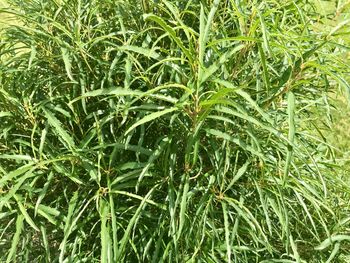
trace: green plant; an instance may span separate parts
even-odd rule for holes
[[[192,1],[124,1],[75,0],[71,1],[13,0],[13,9],[5,11],[18,17],[21,24],[4,29],[0,50],[0,187],[2,194],[0,198],[0,253],[2,261],[37,262],[316,262],[329,262],[349,249],[348,242],[348,188],[333,171],[334,167],[332,146],[313,134],[314,126],[302,125],[311,119],[311,107],[316,104],[320,111],[327,110],[326,93],[338,85],[348,91],[349,86],[342,76],[347,67],[333,50],[341,45],[332,40],[332,34],[314,32],[312,25],[319,17],[312,4],[302,1]]]

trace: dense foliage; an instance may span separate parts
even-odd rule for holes
[[[339,55],[345,47],[332,38],[342,27],[321,33],[314,29],[320,18],[313,4],[307,1],[181,0],[177,1],[47,0],[12,0],[13,9],[5,11],[15,16],[19,22],[3,30],[0,48],[0,261],[35,262],[325,262],[341,256],[349,249],[348,186],[337,177],[333,148],[324,137],[315,135],[319,127],[312,114],[315,108],[326,115],[329,111],[328,93],[338,86],[348,91],[349,87],[341,74],[348,69]]]

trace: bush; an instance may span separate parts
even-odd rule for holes
[[[18,24],[4,29],[0,52],[0,153],[1,261],[29,262],[325,262],[344,254],[348,248],[349,187],[337,177],[332,148],[324,138],[315,136],[312,108],[315,104],[320,112],[326,112],[329,106],[326,94],[339,85],[346,90],[350,87],[342,77],[347,65],[336,57],[343,47],[331,39],[333,33],[316,33],[313,26],[319,18],[312,4],[307,1],[206,1],[143,1],[79,0],[22,1],[14,0],[12,9],[5,11],[18,17]]]

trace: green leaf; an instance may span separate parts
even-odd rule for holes
[[[228,59],[229,59],[236,53],[245,47],[245,45],[238,45],[221,55],[218,61],[207,68],[204,68],[199,78],[200,83],[202,83],[204,82],[210,77],[219,69],[220,69],[223,64],[225,64]]]
[[[250,146],[245,144],[243,141],[238,138],[234,138],[234,137],[224,132],[214,129],[206,129],[206,132],[219,138],[223,139],[227,141],[232,142],[239,146],[243,149],[250,152],[255,155],[263,159],[265,159],[264,155],[260,152],[259,152]]]
[[[71,68],[72,68],[71,61],[70,56],[69,58],[69,53],[67,49],[63,47],[61,47],[61,52],[62,56],[66,71],[68,78],[72,81],[76,83],[79,83],[73,79]]]
[[[16,155],[1,154],[0,157],[0,159],[6,159],[22,161],[38,161],[36,160],[31,156],[27,155],[23,155],[15,154]]]
[[[274,122],[273,121],[263,109],[253,100],[249,94],[241,89],[237,89],[233,84],[227,81],[217,79],[213,81],[228,88],[230,88],[234,89],[237,94],[238,94],[243,98],[258,112],[259,112],[262,117],[272,125],[273,125]]]
[[[140,216],[140,214],[144,207],[146,202],[151,196],[153,192],[158,185],[155,185],[144,197],[141,202],[139,206],[135,212],[133,216],[129,221],[128,225],[121,240],[120,245],[118,249],[117,260],[117,262],[121,262],[121,260],[124,256],[124,254],[123,253],[128,242],[129,236],[131,232],[132,229]]]
[[[183,174],[183,189],[181,197],[180,209],[179,216],[179,226],[177,232],[177,240],[179,240],[181,236],[186,219],[186,215],[188,199],[189,183],[189,177],[186,173],[184,176]]]
[[[53,208],[40,204],[37,209],[36,211],[38,216],[39,215],[47,219],[48,221],[49,222],[57,227],[62,228],[59,224],[59,221],[57,217],[60,215],[60,212]]]
[[[214,0],[212,7],[205,23],[205,19],[204,8],[203,4],[201,2],[200,22],[200,26],[199,45],[199,61],[202,66],[203,64],[203,60],[205,52],[207,42],[210,30],[210,28],[212,25],[213,20],[219,4],[221,0]],[[199,76],[201,76],[201,74],[199,71]]]
[[[294,93],[291,91],[289,92],[288,93],[288,120],[289,130],[288,137],[289,141],[293,144],[294,143],[295,133],[295,102],[296,102]]]
[[[149,49],[141,47],[129,45],[126,45],[118,47],[119,50],[124,51],[131,51],[145,56],[151,58],[158,60],[159,60],[161,59],[161,55],[156,52],[155,50],[151,49]]]
[[[101,262],[105,263],[110,262],[111,262],[111,259],[109,255],[110,237],[108,223],[108,214],[109,210],[108,203],[102,198],[101,198],[99,203],[100,207],[101,227],[101,234],[100,232],[101,238]]]
[[[338,243],[335,243],[334,247],[329,257],[326,262],[327,263],[335,262],[333,261],[334,259],[337,255],[340,249],[340,242],[336,242]]]
[[[0,111],[0,118],[7,117],[12,117],[13,116],[11,112],[8,112]]]
[[[47,236],[46,229],[44,226],[40,226],[40,228],[42,235],[43,245],[45,249],[45,254],[47,262],[50,262],[51,260],[50,254],[50,250],[49,241]]]
[[[267,67],[267,60],[263,49],[262,48],[260,42],[258,45],[260,58],[262,67],[263,69],[263,77],[266,90],[267,94],[268,97],[269,95],[269,93],[271,89],[271,85],[269,77],[269,75]]]
[[[319,245],[315,247],[315,250],[323,250],[330,246],[331,245],[336,242],[349,241],[350,241],[350,235],[343,235],[339,234],[339,235],[330,236],[330,237],[326,239]]]
[[[88,92],[84,93],[83,95],[76,98],[69,102],[69,104],[72,104],[84,98],[102,96],[112,96],[110,95],[117,96],[139,96],[143,94],[141,91],[134,90],[122,88],[120,87],[114,87],[116,88],[104,89],[98,89]]]
[[[23,224],[24,218],[25,218],[23,214],[19,214],[17,217],[16,224],[16,231],[12,239],[11,246],[6,261],[6,263],[8,263],[16,261],[15,258],[16,253],[18,244],[20,239],[21,234],[23,229]]]
[[[38,198],[35,205],[34,215],[38,214],[37,213],[38,208],[41,202],[45,196],[47,192],[51,182],[53,180],[54,174],[52,171],[48,176],[46,181],[42,189],[39,194]]]
[[[292,250],[294,255],[293,255],[296,261],[296,263],[301,263],[300,256],[298,252],[298,249],[296,244],[295,243],[292,235],[290,235],[289,238]]]
[[[249,165],[250,165],[250,161],[248,159],[238,170],[237,172],[233,177],[229,184],[226,188],[225,192],[231,189],[234,184],[245,174],[247,170]]]
[[[154,120],[164,115],[175,111],[179,109],[177,107],[173,107],[171,108],[160,111],[152,113],[144,117],[140,120],[133,124],[125,133],[125,135],[127,134],[134,129],[139,126],[143,124]]]
[[[221,202],[222,210],[224,219],[225,237],[226,244],[227,256],[227,262],[231,262],[231,249],[230,234],[229,227],[228,214],[227,205],[225,202]]]
[[[125,195],[125,196],[136,199],[142,201],[144,197],[140,195],[134,194],[130,192],[119,190],[111,190],[110,193],[113,194]],[[154,206],[163,210],[167,210],[165,208],[165,206],[150,199],[145,200],[145,202],[149,204]]]
[[[78,201],[79,193],[77,190],[73,195],[69,203],[68,209],[68,213],[65,221],[64,232],[64,237],[59,247],[60,249],[60,253],[59,258],[60,262],[63,262],[65,254],[68,237],[69,237],[74,226],[73,221],[74,221],[72,218],[75,211],[76,206]]]
[[[14,179],[14,178],[19,176],[25,173],[30,170],[33,171],[37,167],[32,167],[35,165],[31,163],[32,164],[27,164],[22,166],[0,178],[0,188],[7,182]]]
[[[36,46],[31,46],[31,51],[29,59],[28,68],[29,71],[31,67],[34,59],[35,59],[37,51],[35,47]]]
[[[34,172],[30,170],[20,177],[16,184],[12,186],[12,187],[8,192],[7,194],[0,196],[0,211],[2,211],[3,207],[16,193],[27,179],[32,177],[36,175],[33,173]]]
[[[261,29],[263,37],[263,45],[265,49],[271,57],[272,53],[273,54],[270,47],[270,43],[268,34],[269,34],[268,30],[267,29],[264,16],[261,13],[258,7],[257,10],[256,8],[258,14],[261,26]]]
[[[54,128],[61,140],[70,150],[74,151],[76,147],[75,144],[74,140],[63,127],[62,123],[48,110],[44,108],[43,109],[44,113],[46,118],[47,118],[49,124]]]
[[[155,22],[164,29],[175,42],[186,56],[187,58],[190,62],[192,64],[194,60],[189,50],[185,47],[183,43],[179,37],[177,37],[176,33],[173,28],[168,25],[167,24],[163,19],[158,16],[151,14],[144,14],[143,17],[146,21],[149,20],[150,20]]]
[[[15,194],[14,193],[14,197],[21,212],[24,217],[24,218],[26,221],[34,230],[39,231],[40,231],[39,229],[34,222],[27,212],[25,207],[23,205],[19,199],[19,197]]]
[[[294,145],[295,129],[295,122],[294,118],[295,114],[295,98],[294,93],[290,91],[289,93],[288,91],[288,122],[289,128],[288,139],[292,145],[293,143]],[[284,173],[284,183],[285,183],[290,171],[290,166],[292,161],[293,151],[293,146],[289,145],[288,145],[286,161]]]
[[[112,190],[112,185],[110,181],[110,178],[107,179],[108,184],[109,198],[109,203],[111,220],[112,230],[112,246],[111,244],[113,251],[113,257],[112,261],[115,262],[116,262],[118,255],[118,239],[117,230],[118,232],[117,218],[115,210],[114,196],[113,195],[111,192]]]

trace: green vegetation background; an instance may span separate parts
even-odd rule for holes
[[[326,121],[323,115],[318,115],[316,109],[315,115],[319,120],[325,124],[324,129],[324,135],[331,144],[337,147],[338,164],[343,166],[344,175],[343,179],[349,182],[350,162],[350,109],[350,99],[349,94],[345,94],[343,90],[338,90],[338,92],[330,95],[333,100],[332,102],[333,106],[330,110],[330,115],[332,119],[331,123]],[[329,1],[320,1],[316,0],[315,2],[319,10],[319,12],[331,18],[325,19],[324,24],[317,29],[322,30],[327,32],[330,31],[338,25],[345,24],[346,31],[338,36],[346,46],[350,44],[350,20],[349,22],[350,14],[350,1],[337,1],[333,0]],[[350,50],[349,50],[342,55],[345,62],[350,65]],[[346,80],[350,81],[350,74]]]
[[[333,106],[330,110],[330,115],[334,121],[329,123],[323,114],[317,114],[317,109],[315,109],[315,118],[319,120],[319,122],[324,124],[323,134],[331,144],[337,147],[336,151],[340,162],[344,167],[344,180],[348,180],[347,174],[350,169],[350,127],[350,108],[349,103],[350,99],[341,88],[338,92],[330,95],[333,99],[332,104]],[[341,13],[338,14],[335,19],[333,17],[327,21],[328,27],[324,27],[324,23],[318,30],[328,32],[334,27],[350,18],[350,5],[345,1],[340,3],[346,8],[341,9]],[[315,0],[315,3],[318,8],[319,12],[325,15],[332,15],[336,12],[338,1],[334,0],[326,1]],[[11,16],[0,12],[0,28],[11,24],[15,24],[16,22]],[[345,44],[350,44],[350,34],[343,34],[338,37],[343,39]],[[350,65],[350,51],[344,54],[344,58]],[[0,8],[7,7],[6,1],[0,0]],[[350,27],[350,21],[347,22],[349,29]]]
[[[350,156],[348,152],[350,151],[350,108],[347,96],[342,89],[336,93],[331,95],[334,100],[332,109],[331,110],[331,114],[333,121],[332,123],[327,123],[326,119],[323,119],[324,115],[317,115],[317,109],[315,112],[316,117],[326,124],[324,132],[328,140],[334,145],[338,147],[338,155],[343,162],[347,162]],[[350,8],[346,1],[342,4],[348,7],[341,10],[342,11],[336,18],[328,19],[328,28],[323,25],[318,29],[321,30],[328,31],[335,26],[350,18]],[[339,1],[334,0],[324,1],[315,0],[316,5],[318,8],[320,13],[333,15],[336,11],[336,6]],[[9,15],[0,12],[0,28],[15,23],[15,20]],[[344,39],[344,43],[350,44],[350,34],[339,35],[340,38]],[[350,51],[344,54],[344,59],[350,62]],[[6,1],[0,0],[0,8],[7,7]],[[349,26],[350,22],[348,22]]]
[[[320,129],[316,129],[315,133],[326,138],[330,143],[336,146],[335,150],[335,156],[337,159],[337,164],[343,167],[343,174],[340,175],[344,181],[349,181],[349,177],[348,172],[349,168],[350,124],[349,118],[350,116],[348,99],[349,100],[348,94],[344,94],[343,90],[339,90],[335,93],[329,94],[332,99],[331,107],[329,108],[328,115],[320,114],[317,107],[314,108],[314,115],[310,117],[317,123],[318,121]],[[349,8],[345,8],[334,18],[324,19],[327,20],[328,28],[323,26],[317,29],[317,30],[329,32],[335,26],[348,20],[350,15],[346,15],[350,12]],[[323,13],[326,18],[328,14],[334,14],[336,7],[336,1],[316,1],[319,11]],[[2,15],[1,19],[3,23],[0,27],[5,26],[8,24],[15,23],[9,15]],[[350,38],[345,34],[337,36],[347,44],[350,44]],[[343,59],[350,62],[349,57],[350,57],[350,53],[344,53]],[[0,7],[5,5],[4,1],[0,0]],[[333,120],[329,122],[329,116]]]

